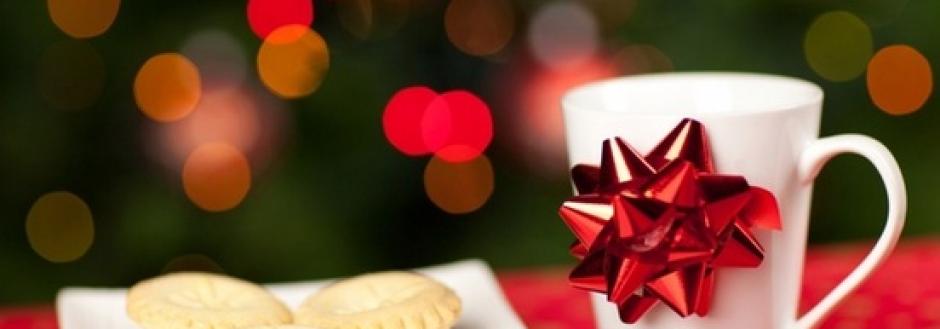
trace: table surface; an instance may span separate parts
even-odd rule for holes
[[[881,268],[826,319],[820,328],[837,329],[881,328],[886,329],[929,328],[940,329],[940,240],[935,239],[904,240]],[[567,271],[563,268],[543,268],[499,272],[499,280],[510,302],[530,329],[595,328],[587,293],[570,288],[566,281]],[[805,310],[818,301],[855,267],[866,254],[871,244],[844,244],[814,247],[808,251],[800,309]],[[28,307],[0,308],[0,329],[57,329],[53,306],[41,305]]]

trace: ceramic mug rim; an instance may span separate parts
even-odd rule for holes
[[[628,91],[632,88],[653,83],[661,84],[667,88],[680,88],[679,83],[695,82],[708,84],[720,82],[733,85],[724,87],[732,93],[739,93],[748,88],[773,93],[782,88],[796,89],[799,95],[779,95],[789,100],[778,104],[753,105],[742,109],[727,109],[714,111],[700,112],[696,114],[712,116],[736,116],[796,110],[815,105],[821,105],[824,93],[820,85],[804,79],[782,75],[759,73],[724,71],[701,71],[697,72],[679,72],[657,73],[623,76],[599,80],[580,85],[565,92],[562,97],[561,102],[563,111],[589,112],[622,115],[665,116],[688,113],[683,111],[613,110],[596,105],[584,104],[601,98],[612,89]]]

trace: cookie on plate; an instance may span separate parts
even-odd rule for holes
[[[461,301],[450,288],[426,276],[410,272],[393,271],[362,275],[333,283],[307,299],[295,313],[295,323],[306,325],[321,329],[356,329],[360,328],[393,329],[443,329],[452,327],[461,313]]]
[[[292,320],[292,314],[282,302],[258,285],[245,281],[221,275],[204,273],[174,273],[139,282],[129,290],[127,298],[127,315],[144,329],[184,329],[199,328],[232,329],[256,326],[290,324]]]

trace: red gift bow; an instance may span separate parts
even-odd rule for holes
[[[585,165],[576,165],[571,173],[578,195],[568,199],[560,206],[559,214],[577,238],[569,250],[581,261],[571,273],[569,280],[574,287],[607,294],[608,300],[617,304],[621,320],[626,323],[634,323],[660,300],[683,318],[694,313],[700,316],[706,315],[710,307],[716,267],[757,267],[763,261],[763,249],[749,228],[782,229],[776,199],[769,191],[749,185],[743,176],[716,174],[705,132],[701,122],[684,118],[645,158],[619,138],[604,140],[600,167]]]

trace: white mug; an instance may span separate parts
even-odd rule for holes
[[[702,123],[707,134],[718,174],[743,175],[751,184],[771,191],[777,197],[783,227],[781,231],[754,230],[758,240],[766,249],[764,260],[758,268],[717,268],[715,288],[710,312],[705,317],[691,316],[682,319],[661,302],[632,325],[622,324],[615,305],[600,294],[592,293],[592,302],[599,329],[630,328],[659,329],[707,329],[812,328],[881,264],[894,247],[904,224],[906,209],[906,194],[903,179],[894,157],[881,143],[867,136],[851,134],[818,138],[823,92],[819,86],[800,79],[762,74],[704,73],[674,73],[632,76],[590,83],[571,90],[562,99],[563,111],[570,167],[579,164],[599,164],[602,141],[618,135],[643,155],[647,152],[684,118],[696,119]],[[814,179],[826,162],[840,153],[855,153],[869,160],[881,176],[887,192],[888,209],[886,227],[871,251],[853,271],[810,311],[798,319],[797,310],[807,239],[811,193]]]

